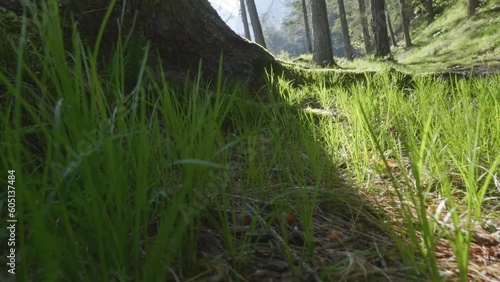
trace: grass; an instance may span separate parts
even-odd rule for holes
[[[99,61],[99,48],[88,49],[75,31],[71,39],[73,48],[65,50],[58,17],[43,16],[57,13],[56,1],[50,1],[46,12],[22,23],[21,39],[1,46],[17,56],[15,69],[5,66],[0,74],[1,125],[0,150],[2,156],[1,171],[15,170],[18,265],[15,278],[20,281],[93,280],[119,281],[212,280],[314,279],[326,281],[372,279],[417,280],[466,279],[498,279],[497,261],[486,253],[494,249],[498,234],[500,138],[500,77],[496,75],[476,79],[451,81],[416,76],[412,85],[399,85],[399,73],[382,72],[361,82],[346,85],[334,83],[342,76],[312,74],[316,83],[293,88],[291,82],[270,73],[268,77],[269,103],[252,100],[246,87],[225,81],[221,72],[215,81],[203,81],[200,73],[182,86],[170,85],[166,77],[156,80],[147,68],[148,47],[138,55],[135,41],[125,34],[108,62]],[[39,32],[41,49],[29,40],[29,27]],[[7,214],[7,192],[0,199],[3,215]],[[9,236],[4,221],[0,222],[2,242]],[[8,249],[1,243],[2,264]],[[14,277],[2,272],[2,279],[14,281]]]

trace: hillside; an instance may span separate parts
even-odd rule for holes
[[[432,24],[421,23],[412,31],[414,47],[408,50],[400,49],[395,51],[395,59],[400,63],[418,71],[453,70],[468,70],[473,67],[483,71],[500,71],[500,1],[487,1],[472,18],[468,18],[465,1],[456,1],[446,8],[443,14],[439,15]]]
[[[475,16],[468,18],[465,1],[454,0],[442,8],[442,12],[437,15],[434,22],[429,24],[420,16],[412,22],[411,33],[413,46],[409,48],[404,48],[404,40],[401,29],[396,29],[396,35],[398,46],[392,49],[391,55],[389,60],[380,59],[369,56],[356,57],[352,62],[340,57],[335,57],[341,67],[361,71],[372,70],[377,71],[392,68],[411,73],[448,72],[466,73],[472,71],[483,73],[496,73],[500,71],[500,38],[499,34],[500,28],[500,1],[487,1],[478,9]],[[300,55],[298,61],[303,63],[312,61],[312,55]],[[283,60],[295,60],[284,55]],[[399,24],[397,17],[394,21]],[[309,68],[313,65],[306,64]]]

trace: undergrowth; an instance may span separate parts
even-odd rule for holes
[[[103,68],[98,46],[88,49],[74,30],[71,50],[65,50],[58,16],[56,1],[49,1],[43,13],[31,15],[42,46],[28,44],[27,19],[22,22],[20,39],[1,46],[16,56],[16,69],[4,68],[0,74],[2,175],[5,180],[10,169],[15,176],[17,281],[144,281],[229,279],[258,281],[270,277],[305,280],[406,279],[478,278],[470,247],[479,228],[487,235],[498,233],[498,213],[500,145],[500,80],[498,75],[480,79],[448,81],[418,76],[410,88],[396,83],[399,73],[384,72],[350,84],[335,83],[342,76],[316,74],[316,83],[299,87],[273,73],[268,74],[268,103],[251,100],[247,87],[226,82],[221,71],[214,81],[202,81],[200,72],[183,86],[171,85],[165,77],[158,80],[147,68],[148,48],[138,57],[133,41],[125,33]],[[6,221],[1,221],[2,265],[6,256]],[[1,193],[2,219],[8,214],[8,192]],[[495,261],[482,261],[487,277],[499,275],[489,268]],[[444,265],[439,254],[448,251],[449,258]],[[2,271],[2,279],[15,279]]]

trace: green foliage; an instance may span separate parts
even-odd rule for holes
[[[4,53],[0,57],[0,70],[6,72],[15,72],[18,63],[13,58],[17,58],[16,48],[19,48],[19,32],[22,26],[22,17],[18,16],[12,12],[0,7],[0,49]],[[27,28],[26,43],[21,46],[25,48],[24,53],[26,62],[30,64],[33,70],[39,65],[35,54],[40,50],[41,45],[40,39],[34,27],[31,23],[26,23],[28,24]]]
[[[403,260],[407,265],[396,269],[399,275],[407,270],[437,282],[442,267],[436,256],[436,239],[444,239],[452,246],[462,281],[468,277],[469,248],[474,228],[488,215],[498,209],[498,182],[500,145],[500,76],[452,81],[420,76],[411,79],[396,72],[382,70],[398,65],[388,63],[371,74],[304,70],[312,83],[296,87],[293,81],[268,74],[269,103],[264,104],[251,99],[246,87],[225,82],[221,71],[217,80],[210,83],[202,81],[200,73],[183,86],[171,86],[165,77],[156,78],[146,65],[151,51],[135,38],[125,35],[117,42],[113,55],[103,62],[98,47],[91,49],[82,43],[74,25],[70,43],[63,41],[61,22],[58,14],[56,1],[49,1],[42,13],[33,12],[31,21],[19,21],[20,33],[4,31],[9,43],[1,46],[0,63],[17,58],[0,69],[0,127],[1,171],[16,170],[19,254],[22,258],[16,279],[20,281],[98,280],[113,281],[164,281],[168,279],[209,279],[215,276],[208,268],[223,260],[230,266],[223,273],[235,280],[250,274],[257,262],[249,255],[258,248],[262,230],[282,234],[283,242],[275,238],[267,245],[276,245],[271,256],[283,258],[296,278],[306,263],[313,263],[319,275],[326,280],[347,280],[373,274],[390,275],[378,265]],[[379,236],[375,231],[390,230],[399,251],[398,257],[387,248],[375,244],[376,250],[341,251],[355,243],[346,241],[334,246],[321,243],[327,229],[336,228],[349,222],[345,232],[350,236],[367,233]],[[361,192],[375,196],[380,194],[392,201],[382,223],[358,196]],[[293,233],[281,215],[289,211],[300,218],[304,244],[293,248],[287,240]],[[31,28],[40,37],[39,44],[30,44]],[[243,231],[234,229],[247,216],[249,220]],[[7,236],[4,220],[0,225],[2,243]],[[3,191],[0,206],[5,208],[7,197]],[[354,61],[363,68],[376,64]]]
[[[411,3],[413,7],[414,20],[417,24],[415,25],[426,25],[428,24],[426,18],[427,15],[423,0],[412,0]],[[433,6],[433,10],[436,17],[438,17],[451,5],[460,1],[452,0],[433,0],[432,2]]]
[[[23,258],[16,277],[19,281],[97,280],[112,281],[162,281],[179,273],[185,280],[202,274],[212,262],[200,256],[202,252],[211,252],[203,238],[210,235],[207,229],[217,233],[209,243],[223,248],[209,258],[222,255],[236,271],[248,271],[250,263],[244,254],[253,246],[257,228],[276,229],[286,238],[289,231],[279,215],[286,210],[301,218],[305,228],[304,248],[309,254],[314,246],[312,216],[322,187],[321,201],[327,200],[339,210],[356,210],[361,216],[374,217],[361,211],[353,196],[334,194],[330,191],[339,185],[334,173],[333,165],[317,146],[311,117],[277,101],[268,105],[249,100],[248,89],[224,83],[221,69],[218,81],[202,82],[200,73],[183,87],[170,85],[164,76],[158,81],[147,67],[149,48],[138,48],[139,42],[125,35],[116,43],[114,53],[105,61],[99,55],[99,47],[90,48],[83,43],[74,25],[69,46],[64,40],[56,1],[50,1],[38,11],[32,11],[32,18],[21,22],[22,32],[12,37],[13,53],[1,52],[2,60],[17,58],[13,66],[0,71],[1,92],[0,135],[1,171],[16,170],[18,255]],[[233,230],[245,213],[252,217],[243,236]],[[40,49],[28,43],[28,23],[40,35]],[[292,267],[295,262],[295,254],[285,242],[279,246]],[[3,242],[8,235],[3,220],[0,233]],[[0,206],[7,206],[6,192],[1,193]],[[33,53],[37,60],[36,66],[26,59]],[[262,202],[269,203],[264,206],[254,206]],[[1,262],[5,265],[3,252]]]

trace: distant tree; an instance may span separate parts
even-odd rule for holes
[[[394,31],[392,25],[390,15],[387,9],[385,11],[386,15],[387,25],[389,31],[390,37],[392,41],[392,45],[395,47],[397,47],[397,43]]]
[[[474,15],[476,10],[479,6],[479,0],[467,0],[468,16],[470,17]]]
[[[375,54],[377,56],[387,56],[390,52],[390,47],[389,38],[387,28],[385,10],[384,6],[385,6],[384,0],[370,0],[373,22],[373,30],[375,41],[375,45],[376,49]]]
[[[274,25],[266,23],[268,22],[266,21],[261,21],[264,32],[267,49],[269,51],[273,54],[278,54],[285,51],[285,46],[288,42],[287,38],[283,31],[277,29]]]
[[[428,24],[430,24],[434,21],[435,15],[433,3],[433,0],[421,0],[422,3],[426,11],[426,16]]]
[[[311,0],[312,21],[313,25],[314,37],[314,46],[313,61],[318,64],[324,67],[331,65],[336,65],[336,64],[333,58],[332,46],[330,34],[330,30],[328,21],[328,17],[325,0]]]
[[[410,7],[410,3],[408,3],[408,0],[399,0],[401,16],[402,20],[402,24],[405,41],[405,46],[407,47],[411,47],[412,45],[411,39],[410,36],[410,14],[411,10]],[[427,0],[430,1],[432,0]]]
[[[302,9],[304,20],[305,31],[306,35],[307,47],[309,53],[311,53],[313,52],[311,35],[309,23],[307,7],[306,2],[306,0],[302,0]]]
[[[311,42],[311,49],[310,53],[307,40],[302,2],[301,0],[284,0],[291,8],[290,12],[287,17],[284,18],[278,30],[282,33],[281,35],[286,39],[286,43],[283,47],[283,52],[287,52],[291,56],[297,56],[304,54],[312,53],[313,47],[313,32],[311,22],[311,11],[309,5],[306,0],[306,8],[308,12],[307,14],[309,23],[309,35]],[[266,41],[269,46],[268,37],[267,28],[265,28]]]
[[[247,6],[251,21],[252,27],[254,34],[255,42],[266,48],[265,40],[264,37],[257,10],[254,0],[246,0]]]
[[[345,55],[348,60],[352,60],[353,56],[353,50],[349,33],[348,23],[347,21],[345,8],[343,0],[338,0],[338,5],[341,24],[342,30],[344,47],[345,51]]]
[[[251,40],[251,38],[248,21],[247,16],[247,14],[245,4],[245,0],[240,0],[240,9],[242,20],[243,25],[245,34],[245,37],[249,40]]]
[[[371,43],[369,31],[367,18],[365,4],[365,0],[358,0],[358,3],[360,15],[360,20],[362,28],[364,42],[366,54],[370,54],[372,52],[372,48]]]

